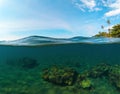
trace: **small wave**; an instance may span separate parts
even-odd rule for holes
[[[55,38],[40,36],[28,36],[30,37],[26,37],[21,39],[10,41],[2,41],[1,40],[0,45],[8,45],[23,46],[30,46],[45,45],[57,44],[61,44],[76,43],[82,43],[97,44],[105,44],[116,43],[120,43],[120,38],[112,38],[98,37],[83,37],[79,36],[70,38]]]

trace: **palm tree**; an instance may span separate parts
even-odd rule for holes
[[[109,37],[110,35],[110,25],[111,23],[109,19],[107,21],[108,27],[109,25],[108,29]]]
[[[101,24],[101,29],[105,30],[104,29],[104,26],[102,25]]]

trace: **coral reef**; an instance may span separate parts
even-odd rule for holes
[[[53,82],[52,83],[64,86],[69,85],[73,85],[73,84],[76,80],[77,76],[77,72],[74,70],[70,68],[60,68],[56,66],[50,68],[44,69],[42,76],[43,79],[49,82]]]
[[[76,72],[76,70],[72,70],[74,69],[63,67],[65,68],[58,67],[56,66],[44,69],[42,74],[42,78],[47,81],[52,83],[55,84],[63,86],[68,86],[72,85],[79,89],[85,89],[90,90],[94,88],[93,83],[91,79],[101,78],[101,77],[105,78],[104,77],[114,86],[118,89],[120,89],[120,65],[111,65],[103,63],[104,64],[99,64],[94,67],[90,68],[92,69],[86,70],[80,73]]]
[[[116,66],[111,66],[110,70],[109,71],[109,76],[108,74],[110,82],[115,86],[116,86],[117,89],[120,89],[120,65],[114,65]]]
[[[108,74],[109,68],[110,70],[110,65],[108,64],[103,63],[99,64],[94,67],[90,70],[89,69],[89,73],[88,73],[90,77],[96,78],[97,77],[107,76]]]

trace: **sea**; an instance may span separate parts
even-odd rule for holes
[[[79,36],[71,38],[54,38],[39,36],[30,36],[21,39],[10,41],[0,41],[0,94],[120,94],[120,69],[119,64],[120,66],[120,39],[118,38],[110,38],[98,37],[100,38],[92,37],[83,37]],[[67,69],[76,71],[77,73],[76,79],[73,84],[68,84],[66,80],[73,81],[68,79],[73,77],[73,75],[72,75],[66,71],[65,70]],[[81,78],[78,78],[78,75],[84,75],[86,72],[91,75],[87,76],[87,75]],[[77,79],[80,79],[79,83],[80,83],[78,86],[77,82],[78,84]],[[68,73],[68,76],[64,76],[64,73]],[[45,75],[44,70],[48,71]],[[57,82],[57,80],[61,80],[61,82]],[[54,71],[54,68],[56,68],[56,71]],[[53,78],[53,80],[51,76],[55,76]],[[106,74],[103,70],[105,70]],[[45,76],[47,77],[45,80]]]

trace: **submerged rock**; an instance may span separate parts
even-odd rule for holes
[[[21,59],[20,58],[21,66],[21,67],[25,69],[29,69],[34,68],[39,65],[37,61],[37,60],[31,58],[25,57]]]
[[[16,67],[14,68],[18,67],[17,68],[30,69],[37,67],[39,64],[36,59],[31,58],[27,57],[23,57],[23,58],[14,59],[10,59],[6,61],[6,64],[12,67]]]
[[[77,76],[78,73],[74,70],[70,68],[62,68],[55,66],[50,68],[44,69],[42,76],[43,79],[54,84],[61,85],[62,86],[73,85],[75,83]]]

